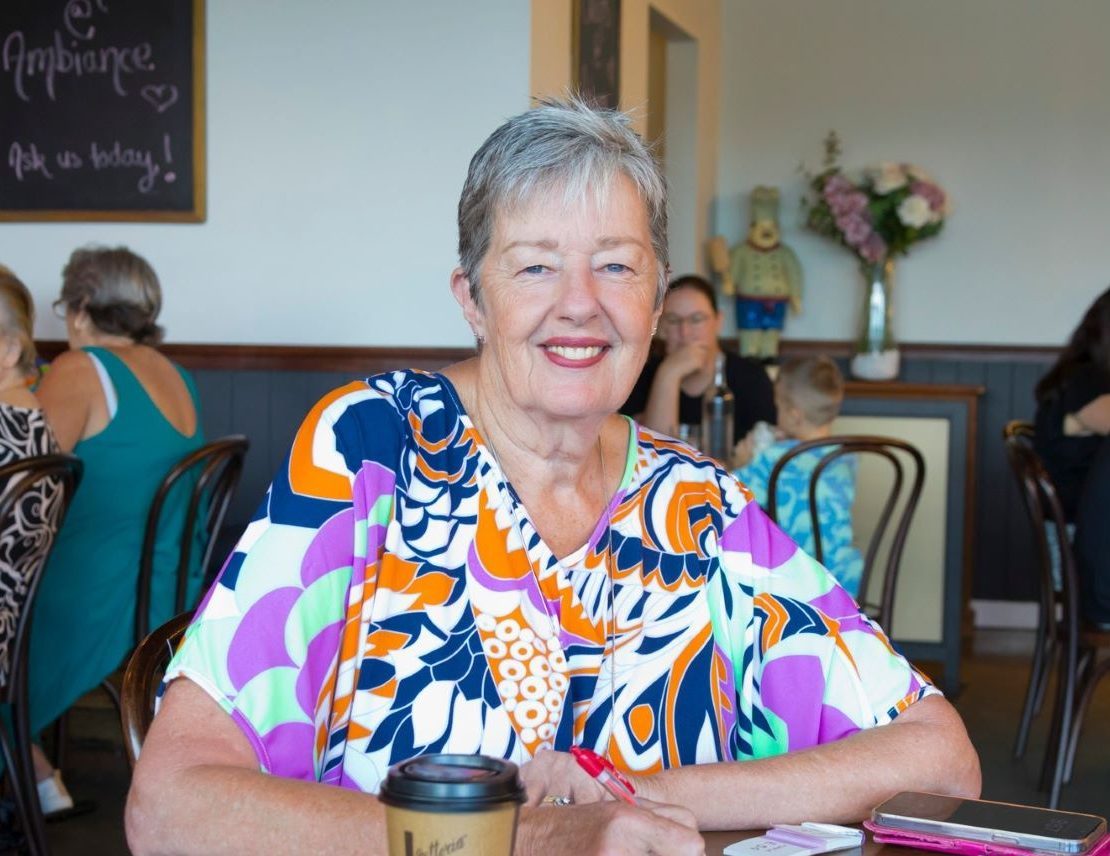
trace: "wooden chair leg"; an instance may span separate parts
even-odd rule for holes
[[[1014,758],[1021,759],[1024,755],[1033,718],[1039,711],[1042,703],[1052,655],[1051,641],[1043,627],[1038,627],[1037,636],[1029,680],[1014,748]]]
[[[1079,737],[1081,733],[1085,713],[1090,704],[1097,686],[1105,675],[1110,672],[1110,659],[1095,665],[1096,655],[1092,652],[1086,661],[1086,667],[1083,671],[1084,676],[1080,682],[1077,692],[1078,698],[1075,709],[1074,719],[1068,744],[1066,761],[1063,781],[1066,785],[1071,781]]]
[[[1041,776],[1041,788],[1049,792],[1048,807],[1054,809],[1058,806],[1072,723],[1076,693],[1076,681],[1078,669],[1077,654],[1073,649],[1067,650],[1068,646],[1062,646],[1058,674],[1057,695],[1052,724],[1047,742]]]
[[[17,796],[17,804],[31,856],[46,856],[48,849],[43,816],[38,797],[32,754],[32,739],[29,713],[24,703],[13,703],[11,707],[15,753],[11,752],[5,738],[3,749],[6,763],[10,766],[13,789]],[[18,796],[22,790],[22,799]]]
[[[1034,706],[1034,716],[1039,715],[1042,709],[1045,696],[1046,696],[1049,679],[1053,662],[1058,659],[1058,649],[1056,641],[1048,638],[1045,650],[1045,654]]]

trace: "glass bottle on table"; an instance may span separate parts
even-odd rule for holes
[[[725,357],[723,353],[717,353],[713,381],[703,395],[701,451],[723,463],[727,466],[732,455],[735,403],[734,397],[725,380]]]

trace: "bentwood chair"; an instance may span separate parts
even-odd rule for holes
[[[28,668],[31,624],[34,604],[43,569],[57,534],[81,479],[83,463],[71,455],[52,454],[27,458],[0,467],[0,587],[3,591],[0,611],[4,640],[0,645],[0,701],[11,709],[11,734],[0,718],[0,747],[17,810],[29,850],[35,856],[48,852],[31,754],[32,738],[28,705]]]
[[[1053,659],[1057,666],[1056,698],[1041,776],[1041,788],[1049,791],[1048,807],[1057,808],[1062,786],[1070,780],[1084,715],[1100,680],[1110,671],[1110,628],[1090,625],[1082,619],[1079,606],[1080,588],[1075,557],[1067,531],[1066,519],[1055,486],[1031,443],[1033,429],[1013,422],[1003,429],[1007,455],[1018,482],[1040,559],[1041,599],[1040,618],[1044,629],[1039,628],[1033,666],[1019,733],[1020,749],[1028,735],[1028,722],[1043,695]],[[1060,570],[1058,587],[1052,571],[1054,559]]]
[[[842,435],[800,442],[778,460],[771,472],[768,488],[768,515],[777,522],[778,481],[784,470],[797,458],[811,452],[823,453],[810,476],[808,496],[810,519],[814,537],[815,557],[820,563],[824,561],[821,531],[818,520],[817,494],[821,476],[838,460],[847,456],[870,455],[889,464],[892,474],[889,490],[879,515],[872,537],[866,547],[858,597],[861,608],[890,635],[900,562],[911,522],[922,492],[925,474],[925,463],[920,451],[911,444],[895,438],[867,435]],[[872,576],[879,562],[880,549],[887,543],[886,560],[881,570],[882,582],[878,601],[869,600]],[[907,465],[910,472],[908,486],[906,482]]]
[[[183,637],[193,615],[192,611],[179,614],[152,632],[142,640],[129,659],[124,675],[121,696],[121,721],[124,737],[124,743],[130,765],[134,767],[140,753],[143,742],[154,716],[156,698],[166,667]]]
[[[167,498],[179,485],[192,483],[179,541],[180,546],[175,574],[175,593],[173,615],[185,611],[190,571],[196,550],[200,553],[199,567],[206,578],[218,534],[242,473],[244,460],[250,441],[243,435],[230,435],[207,444],[186,456],[167,473],[153,499],[148,514],[141,555],[135,618],[135,642],[136,646],[149,635],[151,596],[153,582],[155,549],[162,529],[167,523],[163,512]]]
[[[1003,427],[1003,438],[1008,461],[1015,476],[1031,523],[1038,562],[1038,617],[1031,670],[1014,749],[1014,758],[1023,757],[1027,744],[1032,721],[1042,707],[1051,663],[1055,655],[1055,643],[1058,637],[1057,620],[1060,592],[1051,575],[1053,552],[1048,539],[1056,534],[1055,529],[1046,529],[1047,522],[1043,519],[1039,500],[1030,507],[1030,494],[1026,491],[1024,466],[1028,456],[1034,455],[1032,444],[1034,433],[1033,424],[1022,420],[1012,420]]]
[[[149,633],[156,547],[169,525],[179,527],[174,534],[179,545],[174,573],[174,592],[173,615],[186,610],[191,568],[199,566],[201,574],[206,578],[218,534],[241,476],[249,441],[243,435],[230,435],[209,443],[186,455],[167,472],[154,495],[147,516],[139,562],[134,629],[134,646],[138,645]],[[166,512],[167,498],[179,491],[189,491],[183,515],[172,519]],[[64,716],[58,722],[55,732],[55,766],[62,768],[66,741]],[[100,683],[122,718],[122,703],[116,686],[109,677]]]

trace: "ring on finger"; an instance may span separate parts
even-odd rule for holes
[[[543,798],[542,802],[549,805],[561,807],[571,805],[575,802],[572,797],[563,795],[548,795]]]

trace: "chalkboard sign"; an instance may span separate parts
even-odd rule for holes
[[[134,220],[201,221],[205,218],[204,121],[204,0],[1,0],[0,11],[0,220]]]

